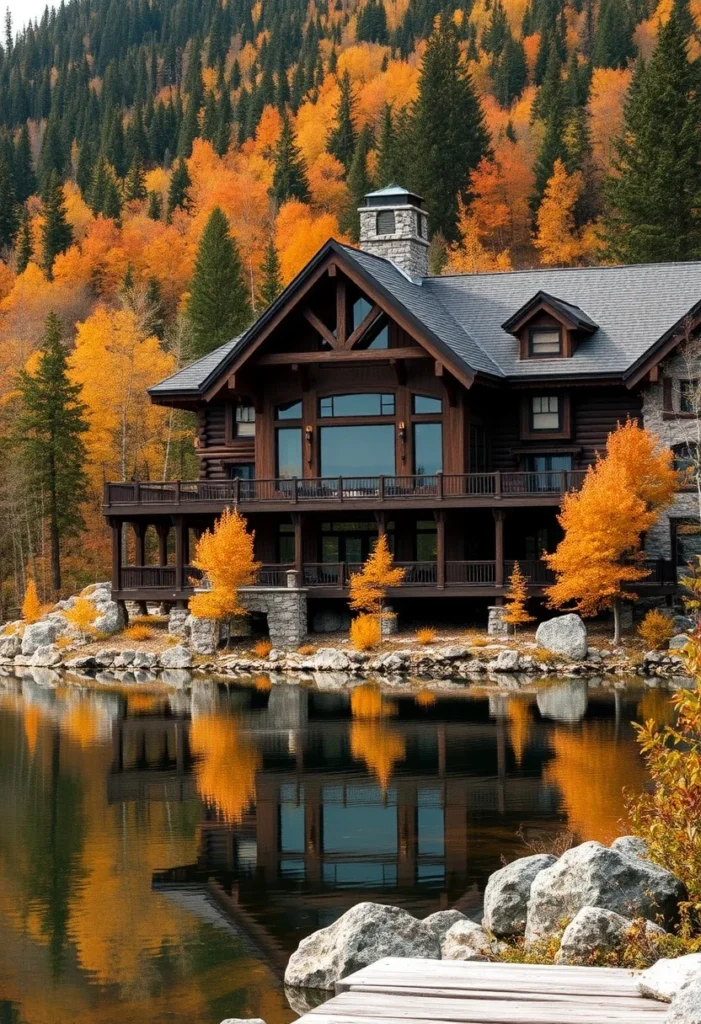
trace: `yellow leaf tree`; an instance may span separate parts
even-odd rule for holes
[[[657,520],[663,508],[672,502],[679,479],[672,465],[672,452],[659,446],[658,438],[629,420],[608,437],[605,456],[588,470],[582,489],[577,493],[566,494],[558,520],[564,531],[564,537],[553,554],[543,556],[556,575],[556,582],[548,589],[548,602],[551,608],[571,604],[586,617],[612,607],[614,615],[614,643],[620,640],[620,610],[622,600],[637,597],[628,587],[649,574],[640,564],[642,536]]]
[[[587,246],[582,236],[575,226],[574,210],[583,186],[583,180],[580,172],[568,174],[561,159],[555,161],[552,175],[546,185],[544,196],[537,214],[537,233],[533,243],[541,252],[541,261],[547,265],[569,266],[581,260],[586,251]]]
[[[527,598],[527,580],[521,571],[518,561],[516,561],[512,572],[509,578],[509,589],[506,595],[506,609],[503,615],[503,620],[514,626],[514,634],[518,625],[534,621],[534,617],[528,613],[526,606]]]
[[[26,587],[22,607],[22,617],[26,623],[31,624],[36,622],[40,617],[42,613],[42,605],[39,599],[35,582],[33,577],[29,577]]]
[[[393,557],[389,549],[386,535],[382,534],[360,572],[351,575],[350,584],[350,608],[366,614],[376,614],[381,620],[383,615],[383,605],[388,589],[401,585],[405,575],[405,570],[394,566]]]
[[[212,530],[204,532],[197,544],[193,565],[203,572],[208,588],[193,596],[189,603],[191,613],[198,618],[210,618],[227,624],[230,637],[231,620],[235,617],[246,615],[247,611],[240,602],[239,589],[255,582],[261,564],[254,559],[254,532],[248,532],[246,519],[237,510],[225,509]]]

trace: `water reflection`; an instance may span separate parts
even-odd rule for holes
[[[190,691],[78,688],[29,675],[19,682],[0,681],[0,918],[4,941],[0,947],[0,1020],[34,1024],[147,1019],[153,1023],[217,1022],[228,1016],[261,1016],[271,1024],[293,1020],[279,983],[279,971],[299,939],[364,898],[401,904],[419,916],[452,904],[476,912],[487,876],[502,862],[524,852],[523,837],[570,829],[580,837],[609,841],[619,830],[622,785],[639,787],[644,781],[630,719],[669,716],[669,700],[658,691],[589,689],[581,680],[517,692],[472,690],[442,696],[429,687],[386,693],[373,684],[328,692],[254,679],[249,687],[198,683]]]

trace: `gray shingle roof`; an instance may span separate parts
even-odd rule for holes
[[[624,376],[701,301],[701,262],[570,269],[542,269],[501,273],[412,279],[387,259],[329,241],[263,316],[246,332],[149,389],[153,399],[194,396],[203,393],[233,361],[233,355],[254,336],[311,270],[330,252],[345,257],[384,294],[465,366],[466,371],[512,379],[549,376]],[[592,333],[583,336],[572,358],[520,360],[518,341],[501,326],[539,293],[545,293]]]

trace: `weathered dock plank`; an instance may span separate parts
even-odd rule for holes
[[[668,1009],[665,1005],[641,997],[637,991],[634,972],[616,969],[385,958],[340,982],[335,997],[303,1017],[298,1024],[478,1024],[659,1024]]]

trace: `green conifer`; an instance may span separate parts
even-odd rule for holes
[[[167,213],[169,221],[175,209],[179,208],[188,209],[190,205],[189,190],[191,186],[191,181],[185,161],[181,158],[174,168],[172,173],[168,196]]]
[[[595,66],[609,68],[623,68],[635,54],[635,47],[633,40],[634,23],[626,0],[602,0],[593,46],[593,62]]]
[[[527,67],[524,47],[520,41],[515,41],[509,32],[505,42],[500,60],[494,76],[494,89],[497,100],[504,107],[509,107],[522,93],[527,81]]]
[[[62,185],[56,171],[53,171],[44,193],[42,205],[43,220],[42,231],[42,264],[48,278],[52,279],[53,266],[57,256],[62,253],[73,243],[73,231],[68,221]]]
[[[201,356],[236,336],[250,324],[252,314],[248,290],[245,283],[243,267],[236,244],[229,232],[228,220],[220,208],[215,208],[206,224],[200,242],[191,284],[188,312],[192,326],[194,355]]]
[[[15,144],[14,155],[14,176],[17,201],[22,205],[35,192],[37,185],[36,178],[33,167],[31,148],[28,126],[26,122],[22,128]]]
[[[160,196],[154,191],[150,191],[148,194],[148,201],[147,214],[149,218],[155,221],[160,221],[162,216],[162,201]]]
[[[18,275],[23,273],[26,269],[33,256],[33,244],[31,230],[31,223],[28,213],[25,208],[21,221],[17,244],[16,255],[16,271]]]
[[[355,97],[353,92],[349,72],[345,71],[340,83],[340,99],[335,114],[335,122],[329,136],[327,146],[328,152],[335,156],[348,172],[354,154],[357,139],[354,116],[355,112]]]
[[[135,157],[134,161],[131,166],[124,185],[125,199],[128,202],[140,201],[146,198],[145,175],[144,170],[139,157]]]
[[[355,243],[359,238],[359,220],[358,209],[362,202],[364,197],[374,187],[368,172],[367,162],[368,154],[372,145],[372,136],[369,126],[365,125],[360,133],[347,179],[347,185],[348,197],[341,217],[339,226],[343,232],[348,234]]]
[[[0,159],[0,249],[12,247],[19,225],[20,210],[15,191],[13,170],[5,156]]]
[[[399,177],[397,173],[397,140],[391,105],[386,103],[384,110],[378,146],[377,169],[377,183],[380,188],[384,187],[397,181]]]
[[[275,300],[282,290],[282,285],[279,256],[272,237],[268,240],[261,265],[261,278],[258,293],[258,300],[261,307],[265,309]]]
[[[701,97],[698,86],[698,70],[687,58],[687,41],[678,14],[674,11],[660,31],[656,48],[647,66],[636,70],[625,108],[623,130],[617,143],[614,167],[618,174],[607,182],[608,211],[604,223],[606,253],[610,259],[625,263],[695,260],[701,257],[701,183],[698,175],[701,162]]]
[[[75,535],[84,527],[80,508],[87,498],[88,483],[85,471],[86,457],[83,435],[88,429],[79,386],[71,383],[68,375],[67,352],[62,342],[60,320],[52,312],[48,317],[38,366],[34,375],[21,370],[18,387],[22,408],[17,427],[17,441],[23,451],[32,486],[36,491],[37,505],[46,509],[49,529],[53,590],[59,592],[61,585],[61,548],[65,539]],[[56,188],[57,177],[54,172],[50,186]]]
[[[287,111],[283,111],[282,124],[279,139],[274,152],[274,170],[272,187],[269,193],[280,205],[289,199],[297,199],[303,202],[309,202],[309,189],[306,173],[306,164],[296,143],[293,129]]]

